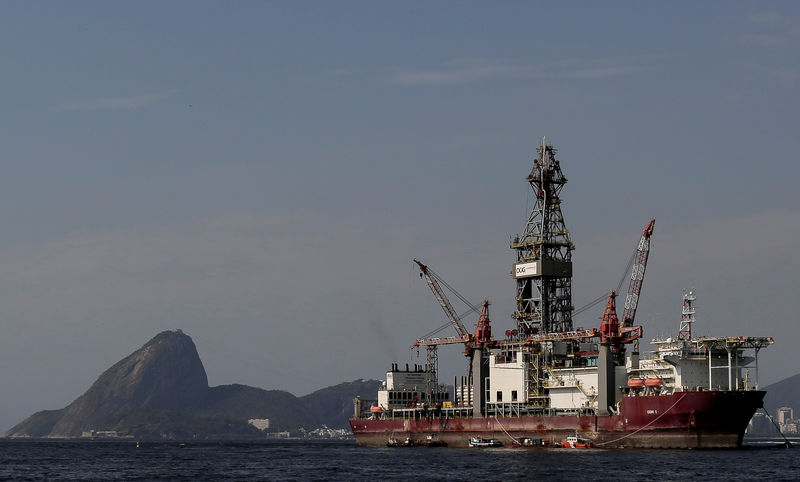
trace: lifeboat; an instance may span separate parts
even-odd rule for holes
[[[382,413],[383,409],[379,406],[371,406],[370,408],[370,412],[375,414]]]
[[[630,378],[632,379],[628,379],[627,383],[628,387],[633,388],[639,388],[643,387],[645,382],[640,378]]]
[[[644,383],[648,387],[658,387],[662,386],[662,380],[659,378],[647,378]]]

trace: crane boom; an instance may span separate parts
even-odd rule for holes
[[[450,321],[458,333],[460,339],[468,339],[471,334],[467,331],[441,287],[439,281],[444,281],[424,264],[415,258],[414,261],[419,267],[421,271],[421,275],[425,278],[428,285]],[[462,297],[456,293],[459,298]]]
[[[426,338],[416,340],[410,347],[412,349],[416,348],[420,346],[426,346],[428,347],[433,346],[466,343],[470,342],[470,337],[452,336],[448,337],[444,337]]]
[[[635,318],[639,297],[647,263],[650,249],[650,239],[653,233],[655,219],[652,219],[644,229],[637,250],[631,274],[630,282],[625,302],[624,310],[622,318],[622,327],[632,327]]]

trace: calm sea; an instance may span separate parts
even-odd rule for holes
[[[661,480],[736,480],[751,479],[800,480],[800,442],[793,448],[771,448],[766,441],[735,450],[612,450],[516,449],[382,448],[360,448],[349,442],[270,441],[261,443],[203,442],[143,442],[137,449],[135,441],[0,441],[0,480],[161,480],[421,480]]]

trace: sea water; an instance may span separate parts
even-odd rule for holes
[[[624,450],[432,448],[419,447],[399,448],[375,448],[359,447],[353,442],[342,441],[188,442],[169,441],[137,443],[133,440],[58,441],[54,440],[1,440],[0,445],[0,480],[276,480],[492,480],[750,480],[755,479],[800,480],[800,443],[789,449],[776,447],[778,441],[754,441],[740,449],[718,450]]]

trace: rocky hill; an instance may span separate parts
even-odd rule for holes
[[[206,439],[261,438],[264,434],[247,423],[251,418],[270,418],[270,431],[291,431],[316,428],[323,424],[333,428],[345,428],[352,409],[352,400],[357,394],[367,399],[375,395],[379,381],[354,381],[323,389],[300,398],[281,390],[267,390],[241,385],[208,386],[206,372],[190,337],[177,330],[160,333],[141,348],[106,370],[88,390],[65,408],[38,412],[9,430],[3,437],[79,437],[85,431],[113,430],[142,438],[202,438]]]
[[[299,399],[302,404],[311,415],[330,428],[349,428],[348,420],[353,415],[353,400],[357,394],[363,399],[375,399],[381,382],[377,380],[361,380],[343,383],[316,391]]]
[[[798,374],[762,388],[767,391],[764,401],[764,406],[774,417],[779,407],[790,407],[794,409],[796,413],[800,411],[800,374]]]

